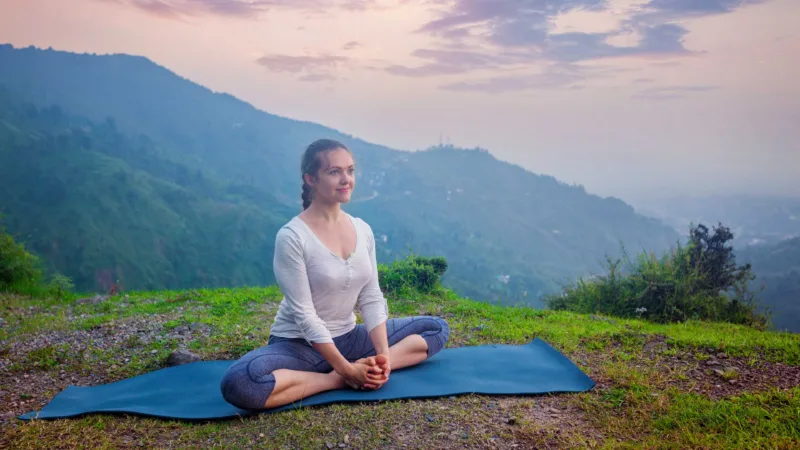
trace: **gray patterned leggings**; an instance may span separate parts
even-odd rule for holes
[[[333,371],[326,359],[302,338],[291,339],[275,336],[271,336],[266,346],[250,351],[232,364],[223,375],[221,382],[221,389],[224,399],[240,409],[264,409],[265,404],[275,385],[274,370],[281,369],[326,373]],[[446,321],[440,318],[431,316],[417,316],[386,320],[388,342],[390,347],[410,335],[419,334],[428,344],[428,357],[434,355],[444,347],[449,336],[449,327]],[[358,324],[353,330],[341,336],[334,338],[334,343],[342,355],[350,362],[376,354],[368,333],[363,324]]]

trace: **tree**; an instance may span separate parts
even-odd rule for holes
[[[725,245],[734,238],[733,234],[728,227],[723,226],[720,222],[719,226],[713,227],[713,234],[709,234],[709,229],[701,224],[691,228],[688,249],[690,266],[699,275],[697,289],[713,294],[717,294],[728,291],[755,278],[749,263],[741,266],[736,265],[733,246]]]

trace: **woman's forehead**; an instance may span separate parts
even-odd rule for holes
[[[323,153],[326,168],[334,167],[349,167],[355,164],[354,163],[352,156],[348,151],[342,149],[338,149]]]

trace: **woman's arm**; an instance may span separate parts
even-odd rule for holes
[[[384,374],[388,377],[390,364],[388,363],[389,349],[386,326],[386,321],[388,317],[388,305],[379,285],[379,276],[377,267],[375,239],[371,228],[364,222],[367,233],[367,243],[370,256],[372,273],[370,281],[363,287],[358,297],[358,306],[363,320],[377,354],[386,355],[387,363],[384,368]]]
[[[386,326],[386,322],[382,322],[381,324],[372,329],[369,334],[372,342],[377,354],[383,354],[388,355],[389,349]]]
[[[370,227],[366,223],[362,221],[366,229],[367,243],[371,264],[371,277],[368,283],[363,287],[358,296],[358,307],[365,325],[371,336],[374,329],[383,323],[384,325],[382,336],[385,337],[385,323],[388,318],[388,307],[387,302],[379,286],[379,276],[377,266],[374,236]],[[377,351],[378,343],[374,343]]]
[[[382,362],[378,360],[378,367],[380,368],[382,377],[384,382],[388,380],[391,370],[391,364],[386,327],[386,322],[384,322],[374,328],[370,333],[370,337],[374,347],[376,350],[376,355],[384,355],[386,359]]]

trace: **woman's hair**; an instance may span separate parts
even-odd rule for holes
[[[306,183],[304,175],[309,174],[316,178],[321,166],[323,160],[319,157],[321,153],[339,149],[342,149],[352,153],[345,145],[337,141],[329,139],[320,139],[311,143],[304,152],[301,163],[301,176],[303,180],[302,192],[303,208],[304,210],[309,207],[313,198],[313,194],[311,186]]]

